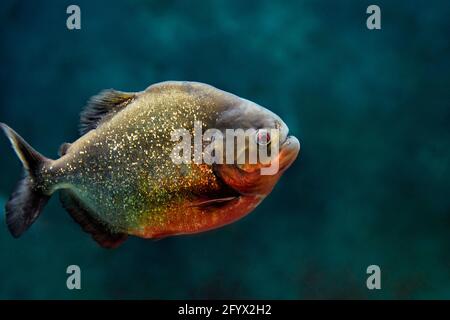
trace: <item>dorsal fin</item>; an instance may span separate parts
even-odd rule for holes
[[[80,125],[80,134],[83,135],[89,131],[96,128],[101,123],[107,120],[125,107],[135,98],[136,94],[118,91],[109,88],[90,98],[85,108],[81,114]]]

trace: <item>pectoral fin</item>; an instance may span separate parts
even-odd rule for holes
[[[239,198],[235,196],[231,196],[229,197],[220,198],[208,199],[202,199],[200,198],[192,203],[191,204],[190,206],[194,207],[198,207],[208,209],[212,209],[222,207],[235,200]]]

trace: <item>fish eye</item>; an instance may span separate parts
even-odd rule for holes
[[[260,145],[267,145],[270,143],[271,137],[269,131],[265,129],[258,129],[256,132],[255,136],[256,142]]]

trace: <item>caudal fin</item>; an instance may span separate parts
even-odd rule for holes
[[[45,162],[50,161],[36,151],[19,135],[12,129],[5,124],[0,123],[0,126],[10,141],[12,146],[23,165],[24,169],[24,177],[19,182],[14,191],[11,195],[5,207],[6,213],[6,220],[8,228],[14,237],[19,237],[22,233],[26,231],[37,218],[50,197],[49,195],[45,195],[40,182],[40,172]]]

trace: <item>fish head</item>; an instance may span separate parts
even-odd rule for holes
[[[289,129],[285,122],[276,114],[261,106],[245,99],[239,98],[239,103],[234,103],[220,114],[216,124],[224,134],[225,155],[223,163],[214,165],[215,174],[227,185],[243,196],[256,196],[263,197],[269,194],[283,174],[296,159],[300,150],[300,144],[297,138],[289,135]],[[232,163],[230,161],[228,145],[233,145],[234,150]],[[237,131],[244,135],[239,144]]]

